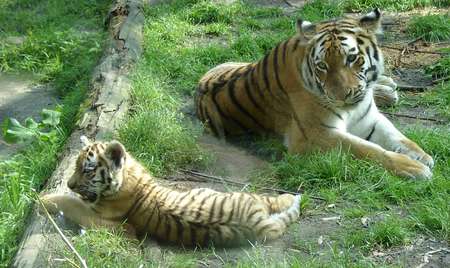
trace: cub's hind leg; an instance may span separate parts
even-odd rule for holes
[[[295,196],[290,194],[283,194],[275,197],[269,196],[262,196],[260,197],[263,202],[268,206],[270,213],[271,214],[275,213],[279,213],[286,210],[293,205],[294,199],[295,201]]]
[[[281,236],[286,230],[288,226],[295,222],[298,218],[300,214],[300,202],[301,198],[300,195],[295,196],[289,195],[280,195],[281,199],[278,201],[282,201],[283,203],[289,199],[290,205],[282,211],[278,213],[274,213],[269,215],[266,214],[256,218],[257,220],[253,227],[256,233],[257,237],[261,240],[272,240],[277,238]]]

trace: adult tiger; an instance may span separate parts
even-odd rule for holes
[[[187,246],[203,246],[211,243],[215,245],[230,246],[245,243],[249,241],[262,241],[276,239],[284,233],[289,225],[299,219],[300,197],[286,194],[276,197],[262,196],[254,194],[233,192],[223,193],[204,188],[181,192],[159,185],[143,167],[126,152],[122,144],[115,141],[107,143],[91,143],[84,137],[85,147],[81,150],[76,162],[75,172],[68,182],[68,187],[80,195],[58,194],[47,194],[42,197],[43,203],[49,212],[56,213],[62,211],[64,216],[85,227],[117,227],[126,222],[125,229],[133,235],[154,237],[162,241],[180,243]]]
[[[209,126],[214,133],[221,137],[249,132],[263,133],[274,132],[284,136],[288,151],[294,153],[305,153],[317,149],[326,150],[341,145],[349,149],[356,157],[376,160],[397,175],[415,178],[428,178],[432,176],[433,159],[417,145],[402,134],[379,112],[375,103],[395,103],[398,99],[394,82],[383,74],[384,65],[381,51],[378,47],[375,35],[381,28],[381,12],[377,9],[359,18],[347,18],[325,21],[315,24],[300,19],[297,23],[298,34],[279,44],[261,60],[255,63],[226,63],[213,68],[202,77],[199,83],[196,99],[196,108],[198,117]]]

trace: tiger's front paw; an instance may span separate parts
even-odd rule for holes
[[[400,141],[398,147],[394,149],[394,151],[400,153],[408,155],[411,159],[416,160],[422,163],[427,166],[431,169],[434,167],[434,162],[433,158],[422,149],[415,143],[409,139],[405,139]]]
[[[394,82],[392,78],[385,76],[381,75],[377,81],[377,83],[374,87],[374,96],[377,106],[382,107],[392,106],[398,103],[399,99],[398,93],[396,89],[397,89],[397,84]]]
[[[396,175],[413,179],[422,179],[426,180],[431,179],[432,175],[431,169],[426,165],[418,161],[412,159],[408,156],[404,154],[389,151],[385,152],[386,158],[383,164]]]

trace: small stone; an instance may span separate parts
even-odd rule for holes
[[[363,226],[363,227],[368,228],[370,223],[370,218],[368,217],[363,217],[361,218],[361,222]]]
[[[8,43],[14,45],[21,45],[25,42],[26,38],[23,36],[10,36],[6,38],[6,43]]]
[[[318,240],[318,244],[321,245],[323,244],[324,239],[322,235],[320,236],[319,236]]]

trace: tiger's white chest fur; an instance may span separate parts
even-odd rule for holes
[[[336,122],[336,127],[352,134],[359,137],[364,138],[368,136],[379,113],[374,101],[373,96],[372,89],[368,89],[369,91],[363,101],[360,102],[356,107],[352,107],[352,109],[343,109],[339,111],[342,115],[343,120],[339,120],[343,122]]]

